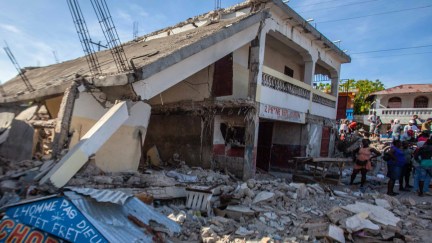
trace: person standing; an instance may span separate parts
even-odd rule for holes
[[[357,122],[353,121],[348,125],[348,132],[351,133],[352,133],[356,130],[357,126]]]
[[[415,157],[415,159],[421,164],[417,167],[416,172],[416,181],[417,179],[419,184],[418,195],[423,197],[425,189],[424,186],[429,187],[429,185],[424,183],[427,181],[430,181],[432,174],[432,139],[429,138],[425,143],[419,150]]]
[[[344,119],[340,121],[342,122],[341,123],[339,129],[339,135],[346,135],[348,131],[348,125],[349,121]]]
[[[422,132],[426,131],[430,133],[431,132],[432,118],[429,118],[422,124],[421,129]]]
[[[411,130],[415,133],[419,132],[419,130],[417,126],[415,124],[414,120],[410,120],[406,126],[404,128],[404,133],[406,133],[410,130]]]
[[[370,160],[381,155],[381,153],[374,148],[370,147],[369,148],[370,143],[369,139],[363,139],[362,142],[362,147],[355,151],[357,155],[355,161],[354,168],[351,176],[350,185],[353,185],[354,181],[356,177],[359,172],[361,173],[361,181],[360,188],[362,191],[366,182],[366,175],[368,171],[372,169],[371,161]]]
[[[401,148],[401,141],[397,140],[394,140],[392,146],[389,151],[388,153],[390,157],[390,158],[387,163],[387,169],[388,167],[387,176],[389,178],[387,190],[387,194],[391,196],[399,195],[393,191],[396,179],[397,180],[399,180],[402,172],[402,168],[405,164],[405,156]]]
[[[376,113],[374,110],[373,114],[368,117],[368,120],[370,124],[369,131],[370,134],[372,134],[372,138],[376,127],[377,118]]]
[[[387,130],[388,138],[392,138],[393,127],[394,125],[394,120],[392,120],[394,119],[390,120],[390,124]]]
[[[414,122],[413,124],[418,127],[423,123],[426,121],[418,117],[418,115],[413,115],[411,120],[415,121]]]
[[[377,115],[376,119],[376,123],[374,131],[374,135],[378,137],[379,140],[381,125],[382,127],[382,122],[379,115],[378,117]]]
[[[411,185],[409,185],[410,176],[412,169],[412,165],[411,161],[412,157],[412,152],[407,141],[403,141],[402,144],[402,148],[405,158],[405,163],[403,167],[402,166],[402,171],[401,176],[399,180],[399,190],[402,191],[410,191]]]
[[[392,139],[395,140],[399,140],[400,138],[401,133],[403,129],[400,123],[400,120],[396,119],[395,118],[392,132]]]

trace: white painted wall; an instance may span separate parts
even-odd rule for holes
[[[311,55],[313,60],[320,60],[332,67],[339,73],[340,73],[341,62],[335,52],[329,49],[328,50],[324,49],[315,42],[313,36],[305,34],[300,27],[295,28],[287,19],[286,21],[287,16],[283,14],[279,14],[272,10],[272,19],[266,22],[271,25],[271,29],[282,34],[307,51],[307,53]]]
[[[311,114],[327,118],[332,119],[336,119],[336,115],[337,111],[336,108],[333,108],[316,103],[312,102],[312,108],[310,112]]]
[[[429,100],[428,104],[428,108],[432,108],[432,93],[420,93],[416,94],[412,93],[413,94],[391,94],[381,95],[377,95],[377,99],[381,100],[380,101],[380,104],[387,108],[388,103],[388,100],[393,97],[397,97],[401,98],[402,102],[402,104],[401,108],[413,108],[414,106],[414,99],[420,96],[424,96],[428,98]]]
[[[140,102],[131,108],[129,118],[123,124],[102,146],[96,153],[95,158],[96,165],[106,172],[135,171],[138,169],[139,161],[141,154],[138,133],[139,129],[143,134],[144,139],[150,115],[150,106]],[[113,105],[109,103],[105,109],[95,98],[104,95],[95,91],[92,96],[89,92],[81,92],[75,101],[70,130],[73,134],[71,141],[70,148],[74,147],[92,127],[108,110]]]
[[[284,69],[286,65],[288,67],[294,70],[294,74],[293,78],[298,80],[303,81],[304,71],[304,66],[298,65],[296,62],[300,61],[298,59],[295,63],[292,59],[292,57],[282,55],[280,51],[276,50],[270,46],[266,45],[265,49],[264,64],[264,65],[269,67],[279,72],[284,73]],[[287,47],[285,48],[291,50],[292,50]]]
[[[149,100],[149,104],[154,105],[165,104],[188,100],[197,101],[202,101],[205,99],[210,97],[211,93],[211,87],[213,80],[213,74],[214,66],[212,65],[206,67],[198,72],[187,78],[181,82],[175,85],[158,95]]]
[[[296,111],[307,113],[309,106],[309,100],[308,100],[292,95],[263,86],[260,86],[260,97],[258,101],[262,103],[280,107],[285,108]]]

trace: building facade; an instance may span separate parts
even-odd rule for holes
[[[373,107],[370,112],[376,111],[378,116],[380,116],[383,122],[389,124],[391,120],[398,119],[400,120],[402,124],[407,124],[413,115],[418,115],[420,118],[425,119],[432,117],[432,84],[404,84],[371,94],[370,98],[374,100]]]
[[[257,167],[266,170],[286,167],[289,160],[296,156],[331,156],[334,146],[337,106],[338,86],[341,64],[351,62],[347,55],[288,6],[279,0],[249,1],[218,12],[203,15],[124,44],[124,49],[134,68],[130,72],[92,77],[77,74],[86,66],[83,58],[27,72],[30,80],[41,80],[32,86],[40,88],[35,92],[25,92],[18,96],[13,94],[12,86],[18,86],[18,78],[3,85],[5,90],[9,94],[2,98],[4,103],[20,102],[38,99],[46,106],[47,97],[57,97],[55,121],[59,140],[54,140],[54,147],[67,146],[71,149],[45,178],[57,186],[62,186],[90,158],[95,160],[96,165],[106,172],[135,171],[145,159],[147,150],[156,145],[162,161],[169,161],[175,155],[193,166],[227,170],[245,179],[253,177]],[[315,75],[326,75],[331,82],[331,93],[327,94],[313,88],[312,82]],[[109,63],[109,54],[100,51],[99,58]],[[113,69],[112,65],[104,65],[106,74]],[[53,80],[47,88],[41,83],[45,80]],[[65,73],[65,65],[70,65],[68,77]],[[46,75],[44,79],[40,78],[41,73]],[[73,73],[76,79],[70,78]]]

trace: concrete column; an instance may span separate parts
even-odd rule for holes
[[[258,108],[250,110],[247,116],[246,122],[245,137],[246,135],[245,142],[244,162],[243,171],[243,180],[247,180],[254,177],[256,170],[256,159],[257,151],[258,133],[259,123]]]
[[[256,102],[255,108],[250,110],[247,115],[246,120],[246,131],[243,173],[243,181],[254,177],[256,169],[256,155],[258,138],[259,118],[259,104]],[[269,31],[268,27],[265,27],[259,31],[256,38],[251,42],[250,63],[249,84],[248,97],[252,100],[256,100],[257,92],[257,84],[261,82],[262,78],[262,65],[263,65],[266,36],[267,32]],[[263,21],[260,27],[264,25]]]
[[[331,95],[337,97],[338,95],[339,79],[339,78],[337,75],[336,77],[332,76],[331,81]]]
[[[62,99],[59,112],[58,111],[58,116],[55,129],[54,128],[55,133],[54,138],[52,150],[52,158],[55,159],[57,158],[66,142],[67,137],[69,132],[69,128],[73,111],[74,103],[77,91],[76,85],[75,83],[66,90]]]
[[[315,67],[316,61],[312,60],[308,60],[310,61],[305,61],[304,76],[304,82],[307,84],[312,85],[314,77],[315,71]]]

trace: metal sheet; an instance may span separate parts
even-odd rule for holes
[[[152,235],[146,235],[144,231],[129,220],[123,210],[123,206],[112,203],[101,203],[70,191],[64,193],[72,202],[101,233],[110,242],[152,242]]]
[[[90,188],[65,187],[70,190],[71,190],[80,194],[87,195],[99,202],[109,202],[121,205],[124,205],[127,199],[133,196],[129,194],[127,194],[121,191],[105,190],[101,190]]]
[[[171,220],[162,214],[158,212],[153,208],[145,204],[137,198],[134,197],[127,201],[127,202],[124,206],[124,211],[126,214],[130,214],[134,216],[144,223],[148,224],[152,220],[158,223],[163,225],[173,233],[180,233],[181,227],[175,222]]]
[[[179,233],[182,229],[178,224],[156,211],[151,207],[145,204],[135,197],[129,197],[124,205],[104,202],[101,203],[71,191],[64,192],[65,194],[72,202],[87,218],[110,242],[152,242],[152,235],[146,235],[143,229],[138,227],[128,219],[129,215],[133,216],[145,224],[149,225],[150,221],[154,221],[164,226],[173,233]]]
[[[54,198],[45,199],[11,207],[6,210],[6,215],[20,223],[30,226],[32,226],[42,231],[46,232],[63,239],[72,242],[108,242],[104,237],[89,221],[71,202],[71,201],[64,197],[52,197]]]

